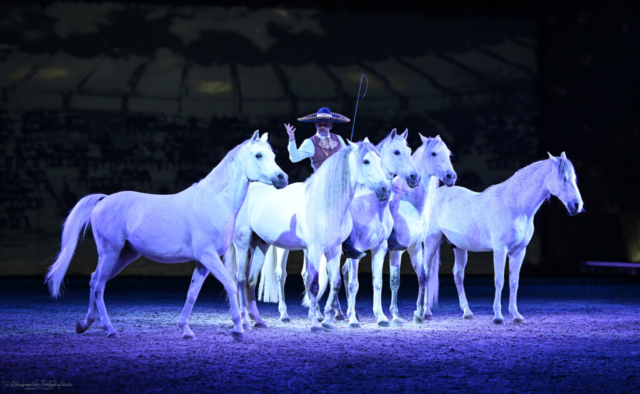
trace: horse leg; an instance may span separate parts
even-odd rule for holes
[[[97,269],[91,282],[91,289],[93,293],[97,309],[100,316],[102,328],[108,332],[108,338],[119,338],[119,334],[109,319],[103,297],[106,283],[111,275],[111,273],[116,266],[120,252],[112,249],[106,250],[98,242],[99,250],[99,260]]]
[[[384,313],[381,302],[381,293],[384,258],[388,249],[387,242],[384,241],[372,250],[372,273],[374,289],[373,312],[377,319],[377,325],[381,327],[387,327],[390,325],[388,319]],[[355,295],[354,297],[354,304],[355,302]],[[356,281],[357,279],[357,273],[356,275]]]
[[[349,320],[349,328],[361,328],[357,318],[355,307],[356,296],[359,288],[358,275],[357,276],[360,259],[354,259],[348,258],[344,267],[348,268],[344,272],[346,294],[347,292],[348,305],[347,316]]]
[[[468,305],[468,302],[465,293],[463,285],[465,270],[468,258],[468,253],[466,250],[458,248],[454,248],[455,259],[455,263],[453,269],[453,273],[455,282],[459,297],[460,306],[463,312],[463,319],[473,319],[473,314]]]
[[[524,323],[525,321],[522,315],[518,311],[516,302],[520,271],[526,252],[526,248],[523,249],[509,256],[510,282],[510,291],[509,312],[512,314],[514,323]]]
[[[392,294],[391,299],[390,311],[392,315],[392,324],[395,326],[402,326],[406,321],[400,317],[397,302],[398,292],[400,284],[400,276],[401,258],[404,251],[392,251],[389,252],[390,258],[390,286]],[[381,297],[382,279],[380,275],[378,279],[374,278],[374,297]]]
[[[305,270],[304,272],[306,277],[305,284],[310,306],[308,314],[311,324],[311,332],[322,332],[323,328],[319,323],[317,313],[317,305],[318,301],[317,297],[319,292],[319,280],[318,275],[319,271],[320,259],[322,255],[322,251],[310,250],[308,248],[305,254],[306,259]]]
[[[189,326],[189,318],[202,286],[209,273],[201,263],[197,262],[196,265],[188,292],[186,301],[177,326],[183,330],[183,339],[195,339],[195,336]]]
[[[330,331],[335,329],[335,325],[334,321],[337,310],[336,308],[336,304],[341,284],[340,268],[341,246],[338,246],[334,248],[326,250],[325,254],[327,261],[327,267],[330,290],[325,309],[325,317],[322,322],[322,326],[325,330]]]
[[[501,293],[503,288],[504,282],[504,272],[506,256],[507,254],[506,247],[503,247],[499,249],[494,249],[494,271],[495,287],[496,289],[493,307],[494,313],[493,323],[497,324],[501,324],[505,321],[501,312]]]
[[[84,332],[92,325],[95,320],[96,314],[96,309],[95,294],[93,290],[97,282],[96,271],[91,276],[91,282],[90,303],[88,312],[84,321],[77,322],[76,331],[79,334]],[[123,269],[136,259],[141,255],[125,248],[121,252],[119,257],[111,272],[107,281],[118,275],[121,271]]]
[[[231,330],[232,337],[238,341],[242,340],[244,331],[241,323],[241,319],[237,301],[237,296],[238,290],[234,280],[223,264],[215,248],[211,247],[203,252],[200,256],[195,256],[200,263],[217,279],[221,282],[227,292],[231,311],[231,317],[235,327]]]
[[[426,292],[426,285],[427,279],[425,271],[423,256],[423,247],[422,243],[419,243],[408,250],[413,267],[417,275],[419,287],[418,298],[417,297],[416,309],[414,313],[413,319],[415,323],[423,323],[425,317],[430,318],[432,314],[428,305],[425,308]]]
[[[247,308],[249,311],[249,317],[255,321],[254,326],[257,328],[266,328],[267,326],[266,322],[260,317],[257,307],[256,296],[256,287],[260,273],[264,264],[265,256],[269,248],[269,244],[262,244],[254,248],[254,252],[250,261],[248,270],[249,276],[246,286],[246,292],[245,296],[247,301]]]
[[[287,274],[286,269],[286,265],[288,258],[289,254],[289,250],[283,249],[282,254],[278,260],[276,271],[276,275],[279,286],[279,301],[278,308],[280,315],[280,322],[287,323],[291,322],[291,319],[289,318],[285,299],[285,295],[284,288],[286,280]]]
[[[251,236],[250,235],[248,240],[246,236],[238,234],[234,243],[236,247],[236,274],[235,283],[237,287],[238,303],[242,324],[244,330],[251,330],[252,328],[249,318],[248,311],[247,292],[246,285],[248,268],[249,262],[246,256],[250,248],[251,252],[251,259],[253,259],[256,247]]]

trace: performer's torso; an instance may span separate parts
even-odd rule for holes
[[[342,146],[338,137],[334,134],[330,133],[329,135],[329,139],[337,143],[335,145],[331,150],[327,145],[318,135],[314,135],[314,136],[310,138],[314,146],[314,154],[311,158],[311,164],[315,172],[322,164],[323,164],[325,160],[335,153],[342,149]]]

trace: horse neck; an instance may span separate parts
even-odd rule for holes
[[[227,180],[217,192],[210,190],[206,190],[206,188],[212,188],[216,186],[215,182],[212,182],[215,169],[208,174],[198,185],[200,189],[196,198],[200,199],[199,203],[205,206],[215,202],[216,209],[224,207],[228,208],[232,212],[237,213],[240,209],[248,191],[250,181],[241,170],[241,164],[234,162],[224,169],[227,173],[222,175]],[[220,174],[215,174],[215,176],[220,176]]]
[[[497,190],[502,189],[502,193],[510,197],[512,201],[512,209],[518,214],[524,214],[532,218],[548,196],[549,192],[545,185],[545,179],[550,171],[550,164],[546,161],[541,161],[524,168],[515,174],[509,179],[501,184],[496,186]]]

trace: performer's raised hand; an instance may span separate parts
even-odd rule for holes
[[[284,124],[284,125],[289,136],[289,140],[291,141],[295,141],[295,127],[289,124]]]

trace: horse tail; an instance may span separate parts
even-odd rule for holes
[[[318,278],[319,290],[316,299],[319,300],[321,299],[327,287],[329,279],[327,269],[327,263],[326,258],[323,254],[320,259],[320,265],[318,274]],[[310,300],[306,289],[302,305],[306,307],[310,307]]]
[[[258,297],[260,301],[271,303],[277,303],[279,300],[279,289],[276,272],[277,266],[277,248],[272,245],[267,251],[261,272],[259,284]]]
[[[91,216],[91,212],[101,199],[108,195],[102,194],[92,194],[81,199],[70,212],[64,223],[62,238],[61,248],[54,263],[49,267],[45,281],[48,285],[52,297],[57,298],[61,293],[61,285],[77,246],[80,232],[83,239],[90,224]]]
[[[436,306],[438,302],[439,284],[440,253],[440,247],[437,247],[432,260],[431,265],[426,267],[429,271],[429,279],[427,284],[428,288],[428,295],[427,293],[428,301],[428,305],[432,306]]]

